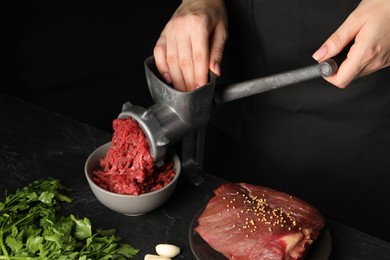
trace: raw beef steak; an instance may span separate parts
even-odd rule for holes
[[[305,255],[309,246],[316,240],[325,223],[324,219],[318,211],[306,202],[282,192],[267,188],[244,183],[225,183],[214,191],[215,195],[209,202],[203,212],[198,219],[198,225],[195,230],[210,246],[230,259],[276,260],[281,259],[291,260],[302,259]]]

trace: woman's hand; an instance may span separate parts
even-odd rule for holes
[[[158,70],[167,83],[172,83],[175,89],[182,91],[191,91],[208,83],[208,76],[209,70],[213,71],[216,75],[220,75],[220,65],[224,47],[227,37],[227,15],[223,0],[183,0],[182,3],[175,12],[163,30],[154,48],[154,56]]]
[[[313,58],[318,61],[323,61],[336,55],[342,51],[350,42],[355,40],[349,51],[346,59],[341,65],[337,73],[333,76],[326,78],[327,81],[340,88],[345,88],[349,83],[355,79],[369,74],[390,65],[390,0],[363,0],[359,5],[349,16],[345,21],[325,42],[313,55]]]

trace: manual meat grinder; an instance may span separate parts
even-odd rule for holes
[[[319,77],[327,77],[332,75],[337,71],[339,62],[334,59],[330,59],[324,62],[303,68],[226,86],[220,93],[215,93],[215,75],[210,73],[208,84],[191,92],[180,92],[163,82],[158,73],[153,56],[149,56],[144,63],[147,82],[151,95],[155,103],[147,109],[127,102],[123,105],[122,111],[117,118],[124,118],[131,117],[136,120],[148,139],[151,154],[157,166],[162,165],[168,146],[182,140],[182,154],[181,158],[184,175],[188,177],[196,185],[202,183],[204,145],[205,127],[210,119],[213,109],[223,103],[301,82]]]

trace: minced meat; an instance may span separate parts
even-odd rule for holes
[[[125,119],[115,119],[113,122],[114,135],[113,133],[112,144],[105,157],[99,161],[102,169],[94,172],[93,177],[94,182],[104,189],[120,194],[137,195],[161,189],[171,182],[175,175],[173,168],[173,162],[168,162],[161,167],[155,167],[150,151],[147,139],[144,133],[136,121],[131,118]]]

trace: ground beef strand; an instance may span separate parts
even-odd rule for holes
[[[115,119],[113,122],[114,135],[113,133],[112,144],[105,157],[99,161],[102,169],[93,172],[93,181],[102,188],[119,194],[138,195],[149,192],[158,190],[169,184],[175,176],[173,169],[173,162],[168,162],[161,167],[155,167],[150,151],[147,139],[144,133],[136,121],[131,118],[125,119]]]

